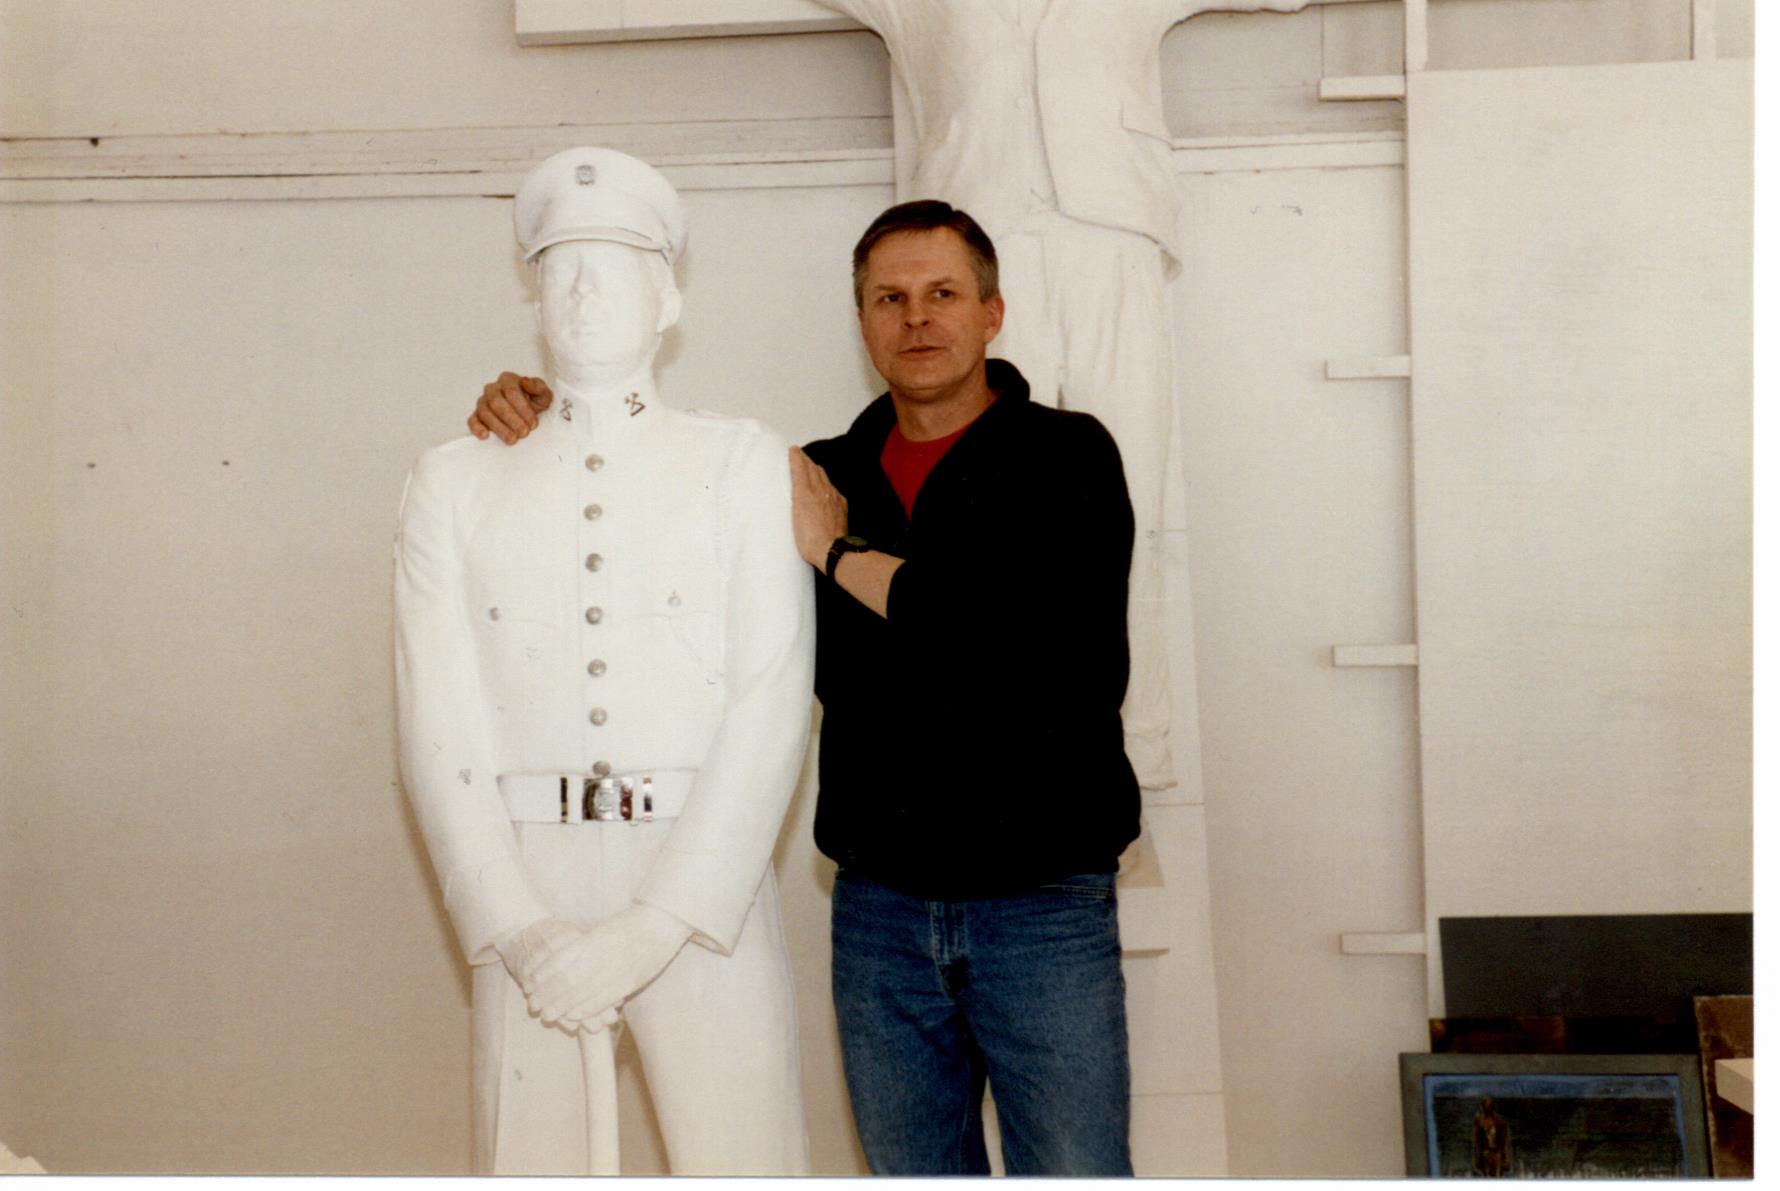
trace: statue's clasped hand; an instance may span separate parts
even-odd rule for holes
[[[685,924],[666,912],[644,904],[635,904],[585,929],[552,918],[533,924],[515,938],[515,958],[507,964],[527,998],[528,1009],[547,1023],[573,1028],[601,1028],[616,1023],[619,1005],[653,981],[675,956],[691,935]]]

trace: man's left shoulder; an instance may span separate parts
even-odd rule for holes
[[[1032,442],[1060,449],[1095,450],[1117,449],[1110,432],[1098,418],[1088,412],[1054,407],[1031,401],[1022,408],[1021,429]]]

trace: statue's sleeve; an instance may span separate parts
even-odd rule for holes
[[[670,912],[693,929],[696,942],[725,955],[733,948],[770,860],[788,802],[796,785],[808,739],[813,683],[815,621],[812,573],[797,551],[792,529],[787,447],[778,436],[751,425],[721,481],[721,556],[727,565],[723,717],[680,816],[638,893],[637,900]]]
[[[494,941],[547,915],[547,909],[526,876],[498,788],[478,668],[465,611],[461,555],[453,525],[448,462],[439,451],[429,451],[415,464],[404,496],[395,555],[395,654],[400,768],[448,909],[468,963],[479,964],[498,961]]]

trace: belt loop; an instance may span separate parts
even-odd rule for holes
[[[559,778],[559,783],[561,810],[561,822],[565,824],[569,822],[569,812],[568,779],[566,775]]]
[[[620,782],[620,792],[619,815],[625,821],[629,822],[633,820],[633,798],[634,786],[631,778],[623,778]]]
[[[653,781],[651,776],[645,775],[641,780],[643,810],[642,819],[645,823],[653,821]]]

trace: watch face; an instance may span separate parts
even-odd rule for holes
[[[862,551],[868,549],[868,543],[861,537],[849,534],[844,536],[841,540],[850,548],[855,551]]]

